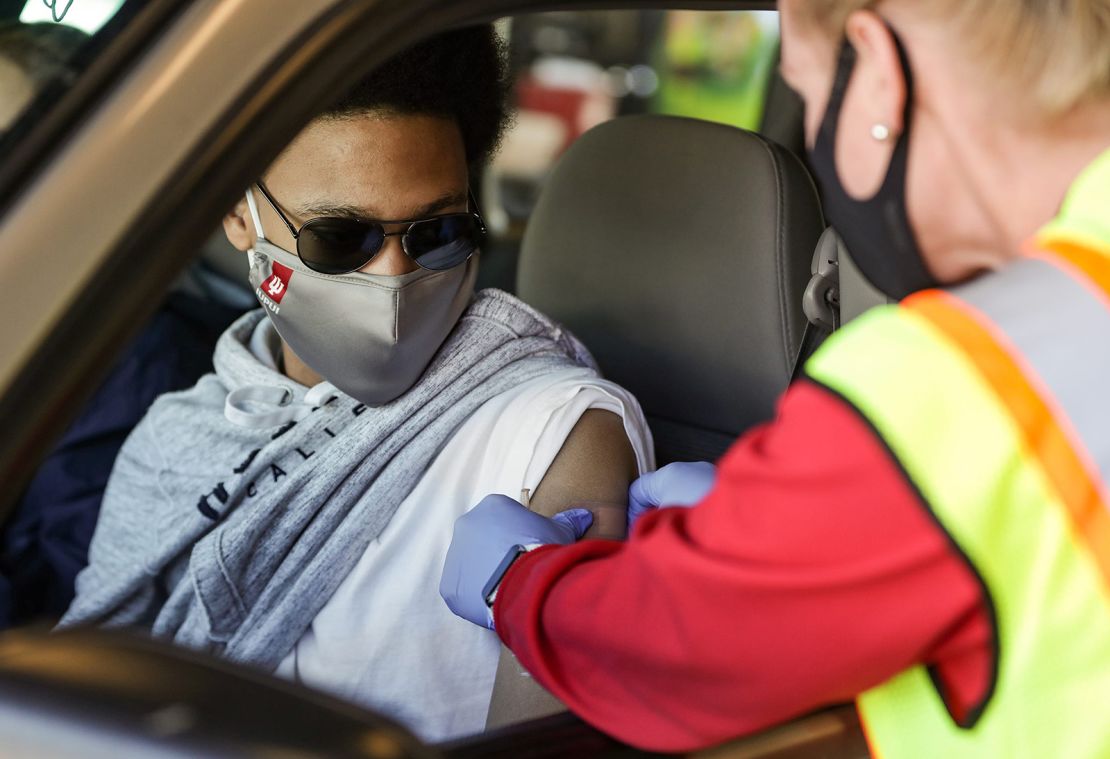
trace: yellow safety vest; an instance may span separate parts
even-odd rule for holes
[[[874,310],[833,338],[807,363],[806,374],[843,396],[873,425],[920,494],[922,502],[982,584],[994,633],[993,684],[961,723],[952,716],[926,665],[914,666],[859,696],[857,704],[874,754],[883,759],[976,757],[1110,759],[1110,282],[1110,150],[1075,181],[1059,217],[1041,233],[1024,258],[962,286],[919,293],[897,305]]]

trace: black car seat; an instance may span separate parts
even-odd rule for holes
[[[803,165],[792,153],[759,135],[723,125],[669,116],[635,116],[607,122],[581,137],[559,161],[540,198],[523,241],[517,294],[576,333],[594,353],[606,377],[628,388],[640,401],[654,433],[659,465],[676,460],[714,460],[749,426],[772,418],[775,400],[788,383],[806,320],[801,307],[815,246],[824,228],[817,193]]]

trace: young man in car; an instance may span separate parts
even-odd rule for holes
[[[190,390],[161,398],[129,439],[114,470],[78,594],[61,625],[140,626],[163,638],[271,670],[387,712],[434,740],[482,729],[500,647],[496,636],[451,616],[436,591],[453,522],[486,492],[531,493],[533,506],[549,514],[581,501],[623,503],[630,479],[651,465],[649,433],[633,398],[600,378],[585,348],[559,327],[504,292],[473,292],[482,225],[467,178],[494,150],[505,123],[507,86],[503,53],[491,27],[445,33],[394,58],[302,131],[224,220],[228,239],[251,257],[251,284],[263,308],[242,318],[222,337],[214,356],[215,371]],[[580,509],[560,517],[564,540],[571,542],[588,527],[590,515]]]

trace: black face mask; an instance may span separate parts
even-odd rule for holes
[[[901,42],[894,36],[906,83],[906,103],[902,133],[898,139],[883,184],[872,198],[862,201],[851,198],[840,181],[835,162],[836,139],[844,97],[856,63],[856,51],[848,41],[844,42],[828,105],[813,148],[810,152],[810,161],[821,187],[826,217],[837,230],[862,273],[875,287],[890,297],[899,300],[916,291],[936,286],[937,282],[927,269],[909,221],[906,202],[906,180],[913,98],[913,81],[908,59]]]

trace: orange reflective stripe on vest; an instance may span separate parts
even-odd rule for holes
[[[1108,397],[1098,378],[1110,378],[1110,350],[1098,350],[1110,334],[1110,299],[1100,304],[1100,295],[1049,259],[1025,258],[995,277],[958,288],[953,293],[931,292],[907,300],[905,306],[926,315],[960,345],[990,383],[1017,422],[1031,454],[1036,457],[1069,510],[1079,536],[1088,543],[1110,586],[1110,512],[1105,485],[1110,479],[1110,416],[1098,413]],[[1076,353],[1086,345],[1092,350]]]

